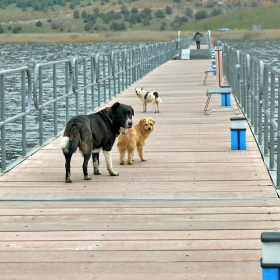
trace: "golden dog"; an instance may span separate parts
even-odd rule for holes
[[[139,156],[142,161],[146,161],[147,160],[144,156],[143,150],[145,143],[145,141],[153,130],[154,130],[155,120],[151,118],[145,118],[145,117],[140,120],[138,124],[127,130],[127,132],[118,136],[118,142],[117,146],[120,154],[120,164],[124,166],[125,160],[125,155],[126,151],[128,154],[128,158],[127,162],[130,166],[132,163],[135,149],[137,146],[137,149]]]

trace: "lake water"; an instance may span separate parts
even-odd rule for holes
[[[116,42],[112,43],[107,43],[10,43],[0,44],[0,71],[3,70],[18,68],[23,66],[27,66],[33,69],[37,63],[43,63],[61,60],[68,59],[72,57],[85,57],[90,55],[94,55],[98,53],[109,53],[113,51],[117,51],[121,49],[128,48],[144,46],[150,43],[148,42]]]
[[[258,59],[258,60],[262,60],[265,64],[269,65],[272,69],[280,73],[280,41],[278,40],[275,40],[271,41],[224,41],[224,43],[226,43],[230,46],[234,48],[249,54],[249,55],[254,57]]]
[[[68,59],[72,57],[85,57],[90,55],[94,55],[98,53],[108,53],[122,49],[143,46],[152,42],[115,42],[113,43],[14,43],[0,44],[0,71],[28,66],[32,71],[37,63],[44,63]],[[276,71],[280,72],[280,54],[279,41],[224,41],[231,46],[242,51],[247,52],[251,55],[269,65]],[[6,131],[8,131],[6,135],[7,165],[21,154],[21,122],[17,122],[6,126]],[[27,137],[27,147],[31,148],[38,145],[38,114],[35,110],[28,118]],[[11,85],[9,89],[11,93],[10,98],[10,102],[6,111],[10,110],[11,115],[16,107],[20,107],[20,103],[13,96],[13,86]],[[48,131],[52,131],[52,123],[50,122],[45,125],[44,130]],[[64,126],[62,121],[59,128],[61,129]]]

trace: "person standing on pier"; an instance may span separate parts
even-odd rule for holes
[[[200,31],[197,31],[194,35],[194,41],[195,39],[197,49],[200,49],[200,40],[202,35],[198,32]]]

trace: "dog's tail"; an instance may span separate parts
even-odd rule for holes
[[[61,147],[64,154],[73,154],[77,149],[79,147],[80,139],[76,137],[72,137],[64,136],[61,140]]]
[[[160,98],[159,97],[158,92],[153,92],[154,98],[155,96],[156,103],[162,103],[162,99]]]
[[[81,140],[80,133],[80,128],[75,125],[69,125],[67,126],[63,137],[61,140],[61,147],[64,154],[72,154],[76,151],[80,144]]]
[[[158,103],[162,103],[162,99],[158,97],[156,99],[157,104]]]

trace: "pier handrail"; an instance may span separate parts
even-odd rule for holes
[[[230,81],[230,77],[231,67],[236,64],[240,65],[239,89],[235,93],[235,97],[243,113],[246,117],[249,125],[252,131],[270,175],[276,189],[280,189],[280,163],[280,148],[280,130],[279,126],[280,120],[280,74],[275,71],[269,66],[264,64],[263,61],[257,59],[244,52],[234,49],[227,44],[223,44],[223,69],[225,77]]]
[[[0,71],[0,92],[1,114],[0,128],[1,134],[1,166],[6,166],[6,135],[5,133],[7,124],[14,123],[16,120],[21,119],[22,129],[21,127],[22,137],[21,144],[22,148],[21,152],[21,156],[25,157],[27,153],[26,140],[26,116],[31,112],[32,90],[31,75],[29,67],[23,67],[15,69],[4,71]],[[19,87],[21,95],[21,112],[17,114],[6,117],[6,107],[8,107],[6,103],[5,89],[5,85],[6,77],[10,75],[10,80],[15,76],[13,75],[17,75],[20,74]],[[26,84],[27,86],[27,97],[26,94]],[[16,92],[10,92],[10,94],[14,94]]]
[[[60,135],[70,117],[79,114],[86,114],[90,111],[94,111],[107,102],[133,83],[160,65],[175,57],[180,55],[182,48],[188,48],[192,41],[191,36],[182,40],[179,35],[177,40],[155,43],[145,46],[129,48],[109,53],[102,53],[92,54],[87,57],[72,57],[65,60],[36,64],[34,69],[24,67],[0,72],[1,114],[0,128],[1,134],[1,169],[0,176],[22,161],[31,154]],[[7,161],[8,144],[13,142],[18,131],[14,131],[15,123],[20,121],[22,123],[20,144],[13,144],[13,152],[18,158]],[[11,111],[7,116],[7,105],[6,97],[17,99],[17,92],[21,92],[22,98],[19,103],[22,108],[21,113]],[[59,110],[65,110],[64,118],[58,118]],[[32,119],[33,123],[27,121],[26,117]],[[7,124],[13,124],[12,128],[7,128]],[[38,133],[33,132],[38,128]],[[26,86],[28,90],[26,98]],[[32,92],[33,94],[33,103],[32,107]],[[27,139],[29,147],[26,146]]]

